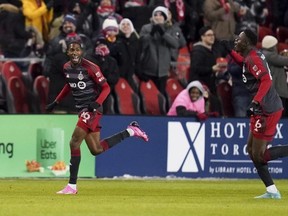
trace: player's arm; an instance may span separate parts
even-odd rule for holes
[[[255,57],[253,56],[248,63],[248,65],[247,65],[249,70],[257,80],[260,80],[260,82],[258,90],[256,94],[252,100],[261,104],[261,102],[264,96],[266,95],[270,88],[272,84],[272,79],[269,70],[268,65],[265,65],[265,62],[259,57]]]
[[[233,50],[229,53],[236,63],[242,67],[244,59],[243,56],[242,56],[235,51]]]
[[[69,85],[70,84],[65,84],[65,85],[54,101],[46,106],[46,111],[50,112],[58,105],[61,100],[62,100],[67,96],[71,89]]]
[[[63,87],[63,88],[56,98],[55,101],[58,103],[64,99],[69,93],[71,90],[71,89],[68,83]]]
[[[103,104],[104,100],[107,98],[110,93],[111,90],[109,84],[108,84],[106,79],[103,75],[99,67],[95,65],[93,65],[89,68],[88,73],[91,76],[95,83],[101,87],[101,90],[99,95],[94,103],[89,106],[93,108],[94,109],[96,109]]]

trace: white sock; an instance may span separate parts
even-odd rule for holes
[[[130,135],[130,136],[134,136],[134,131],[132,129],[128,128],[125,130],[127,130]]]
[[[265,189],[269,192],[272,193],[277,193],[278,191],[275,185],[274,184],[269,186]]]
[[[69,185],[73,190],[77,190],[77,188],[76,184],[72,184],[68,183],[68,187]]]

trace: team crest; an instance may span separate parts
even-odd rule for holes
[[[259,70],[258,69],[258,68],[255,64],[252,69],[255,71]]]
[[[84,78],[84,75],[83,75],[81,70],[79,76],[78,74],[78,79],[81,80],[85,79]]]

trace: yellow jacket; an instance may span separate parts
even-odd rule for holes
[[[49,30],[49,25],[53,18],[53,9],[49,10],[49,12],[46,6],[46,5],[43,0],[41,0],[41,6],[39,7],[38,8],[36,0],[22,0],[23,13],[25,17],[25,26],[28,27],[32,26],[37,29],[41,34],[42,32],[43,39],[44,39],[48,38]]]

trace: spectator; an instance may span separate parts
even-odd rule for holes
[[[161,93],[166,96],[166,83],[169,73],[172,56],[171,49],[177,49],[179,46],[178,38],[176,38],[171,29],[167,24],[168,16],[168,9],[161,6],[157,6],[154,10],[152,14],[151,23],[144,25],[140,31],[141,51],[139,70],[138,71],[142,73],[139,74],[139,78],[147,82],[150,78],[154,82]]]
[[[117,21],[118,25],[122,19],[122,16],[120,14],[116,13],[116,8],[112,1],[110,0],[100,0],[100,3],[98,7],[96,12],[97,12],[99,20],[99,26],[103,26],[103,21],[109,17],[113,17]]]
[[[167,114],[169,116],[195,116],[195,117],[199,114],[205,113],[205,100],[203,96],[204,92],[204,90],[202,84],[198,81],[193,81],[188,84],[186,88],[179,93],[175,99]]]
[[[195,117],[200,121],[206,120],[207,119],[209,115],[206,111],[206,104],[204,97],[205,91],[202,85],[199,81],[192,81],[187,85],[186,89],[182,90],[175,99],[167,114],[169,116],[191,116]],[[215,115],[217,113],[210,113],[211,115]]]
[[[110,57],[110,53],[109,49],[106,44],[99,42],[96,46],[95,51],[92,55],[88,56],[87,55],[87,59],[99,66],[110,87],[111,91],[110,93],[114,98],[114,88],[119,79],[120,75],[119,74],[119,70],[117,62],[111,55]],[[109,109],[107,100],[105,100],[103,104],[103,113],[107,113]]]
[[[120,43],[118,38],[119,30],[119,26],[116,19],[113,17],[108,17],[103,23],[101,33],[97,38],[95,44],[99,43],[100,42],[106,44],[109,49],[110,53],[110,55],[116,59],[117,60],[117,64],[120,65],[121,61],[121,54],[120,47],[121,49]]]
[[[52,0],[45,0],[47,1],[41,0],[22,0],[23,6],[23,13],[26,19],[25,20],[25,27],[29,27],[33,26],[36,30],[42,34],[42,37],[45,42],[48,42],[49,38],[48,39],[49,31],[49,27],[51,22],[53,18],[53,7],[54,1]]]
[[[189,82],[195,80],[199,80],[203,84],[207,85],[210,92],[211,105],[211,107],[215,107],[210,111],[216,111],[222,114],[220,101],[217,95],[216,86],[216,74],[222,71],[221,65],[216,63],[216,59],[221,56],[219,49],[218,50],[214,43],[215,41],[215,36],[213,31],[210,26],[204,26],[199,30],[199,34],[201,37],[200,41],[194,44],[191,53],[191,62],[189,78]]]
[[[246,117],[246,113],[251,101],[250,95],[248,90],[244,84],[243,82],[242,73],[242,68],[229,56],[227,57],[228,61],[227,70],[230,75],[231,75],[232,79],[232,103],[234,111],[234,116],[237,117]]]
[[[262,43],[262,48],[263,54],[264,54],[269,65],[270,70],[272,77],[273,84],[282,101],[284,108],[284,110],[282,114],[282,117],[288,117],[288,111],[287,113],[288,105],[288,92],[287,75],[284,69],[285,66],[288,66],[288,58],[279,54],[277,48],[278,40],[274,37],[270,35],[268,35],[263,38]]]
[[[187,43],[182,31],[180,27],[178,22],[177,22],[173,19],[172,14],[170,10],[168,10],[168,18],[167,22],[168,28],[170,25],[171,30],[174,35],[174,37],[178,39],[178,45],[179,45],[177,49],[171,49],[172,55],[172,61],[177,61],[179,53],[179,49],[183,48],[183,47],[187,46]]]
[[[25,29],[25,19],[20,9],[22,5],[21,1],[1,1],[0,8],[0,44],[3,54],[7,58],[15,58],[20,57],[21,50],[23,50],[28,39],[32,37],[31,33]]]
[[[214,47],[215,37],[214,32],[210,26],[204,26],[199,30],[199,34],[201,37],[200,41],[194,44],[192,49],[191,56],[191,66],[189,78],[189,81],[198,80],[203,83],[207,85],[211,92],[214,94],[216,93],[216,87],[215,83],[216,79],[216,73],[221,71],[220,65],[216,64],[216,59],[221,56],[220,52]]]
[[[134,80],[133,76],[135,76],[136,72],[136,67],[139,63],[139,58],[140,54],[139,50],[140,46],[139,36],[137,32],[135,31],[134,26],[130,19],[126,18],[124,18],[120,23],[119,28],[120,26],[120,31],[119,36],[118,36],[121,48],[121,62],[119,63],[120,75],[122,77],[126,79],[132,88],[135,92],[138,92],[138,88],[137,85]]]
[[[235,13],[238,13],[240,9],[240,5],[232,0],[205,0],[203,7],[204,15],[204,19],[206,20],[206,24],[204,25],[210,25],[214,33],[217,40],[233,40],[235,32],[236,26]]]
[[[76,0],[70,2],[69,13],[73,13],[76,16],[77,20],[77,29],[78,33],[81,33],[92,39],[94,35],[98,35],[101,28],[99,21],[99,16],[96,12],[98,4],[99,3],[97,3],[93,1],[88,1]]]

